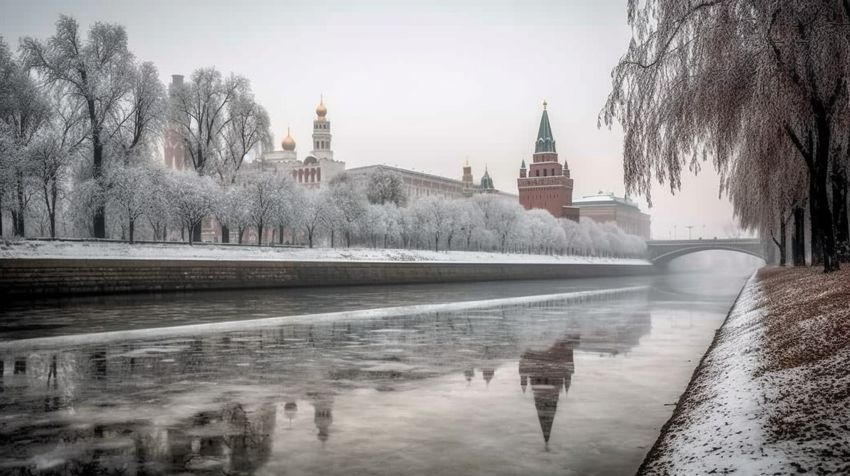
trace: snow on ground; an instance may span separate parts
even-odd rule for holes
[[[822,474],[850,474],[850,364],[850,272],[828,275],[809,269],[761,271],[749,280],[679,403],[677,409],[641,468],[640,474],[785,474],[803,472]]]
[[[87,259],[109,258],[132,259],[187,259],[220,260],[278,260],[301,261],[419,261],[494,263],[599,263],[648,265],[648,261],[640,259],[611,258],[576,256],[559,256],[463,251],[443,251],[392,249],[344,248],[302,248],[239,246],[200,244],[192,246],[180,243],[160,244],[149,243],[133,244],[112,242],[28,241],[0,242],[0,258],[64,258]]]

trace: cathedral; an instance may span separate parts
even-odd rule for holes
[[[331,124],[327,117],[327,109],[322,98],[316,109],[316,116],[313,122],[313,149],[303,160],[298,160],[295,142],[288,128],[286,137],[281,141],[281,150],[265,152],[260,159],[260,165],[263,169],[291,175],[294,181],[307,188],[322,188],[334,177],[345,170],[345,162],[334,160],[331,145]]]
[[[529,166],[523,161],[519,171],[518,186],[520,204],[527,209],[538,208],[548,210],[554,217],[571,219],[575,221],[579,221],[579,209],[573,206],[572,199],[573,183],[566,160],[562,166],[558,159],[558,155],[547,111],[547,104],[544,100],[543,110],[532,160]]]

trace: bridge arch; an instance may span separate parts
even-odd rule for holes
[[[704,251],[728,251],[746,254],[760,259],[766,260],[761,242],[756,239],[747,239],[743,240],[671,240],[646,242],[650,261],[657,265],[663,265],[679,257]]]

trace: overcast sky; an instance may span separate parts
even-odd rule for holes
[[[482,1],[200,1],[0,1],[0,34],[14,47],[22,36],[48,37],[54,32],[56,19],[62,13],[74,16],[86,30],[93,21],[117,22],[127,27],[131,50],[141,59],[155,62],[165,83],[173,73],[189,75],[194,68],[213,65],[224,72],[234,72],[249,78],[256,97],[270,113],[276,148],[290,126],[301,159],[309,152],[315,106],[323,93],[332,127],[334,156],[350,168],[379,162],[460,179],[462,162],[468,158],[477,182],[487,165],[497,188],[515,193],[519,162],[530,159],[544,99],[548,101],[550,116],[561,160],[567,159],[575,183],[574,198],[602,191],[623,195],[622,158],[622,132],[597,127],[597,116],[610,89],[610,71],[627,46],[629,39],[624,0]],[[693,225],[693,236],[725,236],[733,217],[727,199],[718,199],[718,180],[708,164],[698,178],[685,178],[682,191],[672,196],[664,186],[656,187],[651,215],[654,238],[669,238],[676,224],[679,238],[687,237],[686,225]]]

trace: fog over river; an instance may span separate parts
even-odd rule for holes
[[[721,272],[706,269],[655,276],[608,279],[373,287],[326,288],[125,296],[12,304],[0,312],[0,473],[43,474],[488,474],[633,474],[665,421],[750,271]]]

